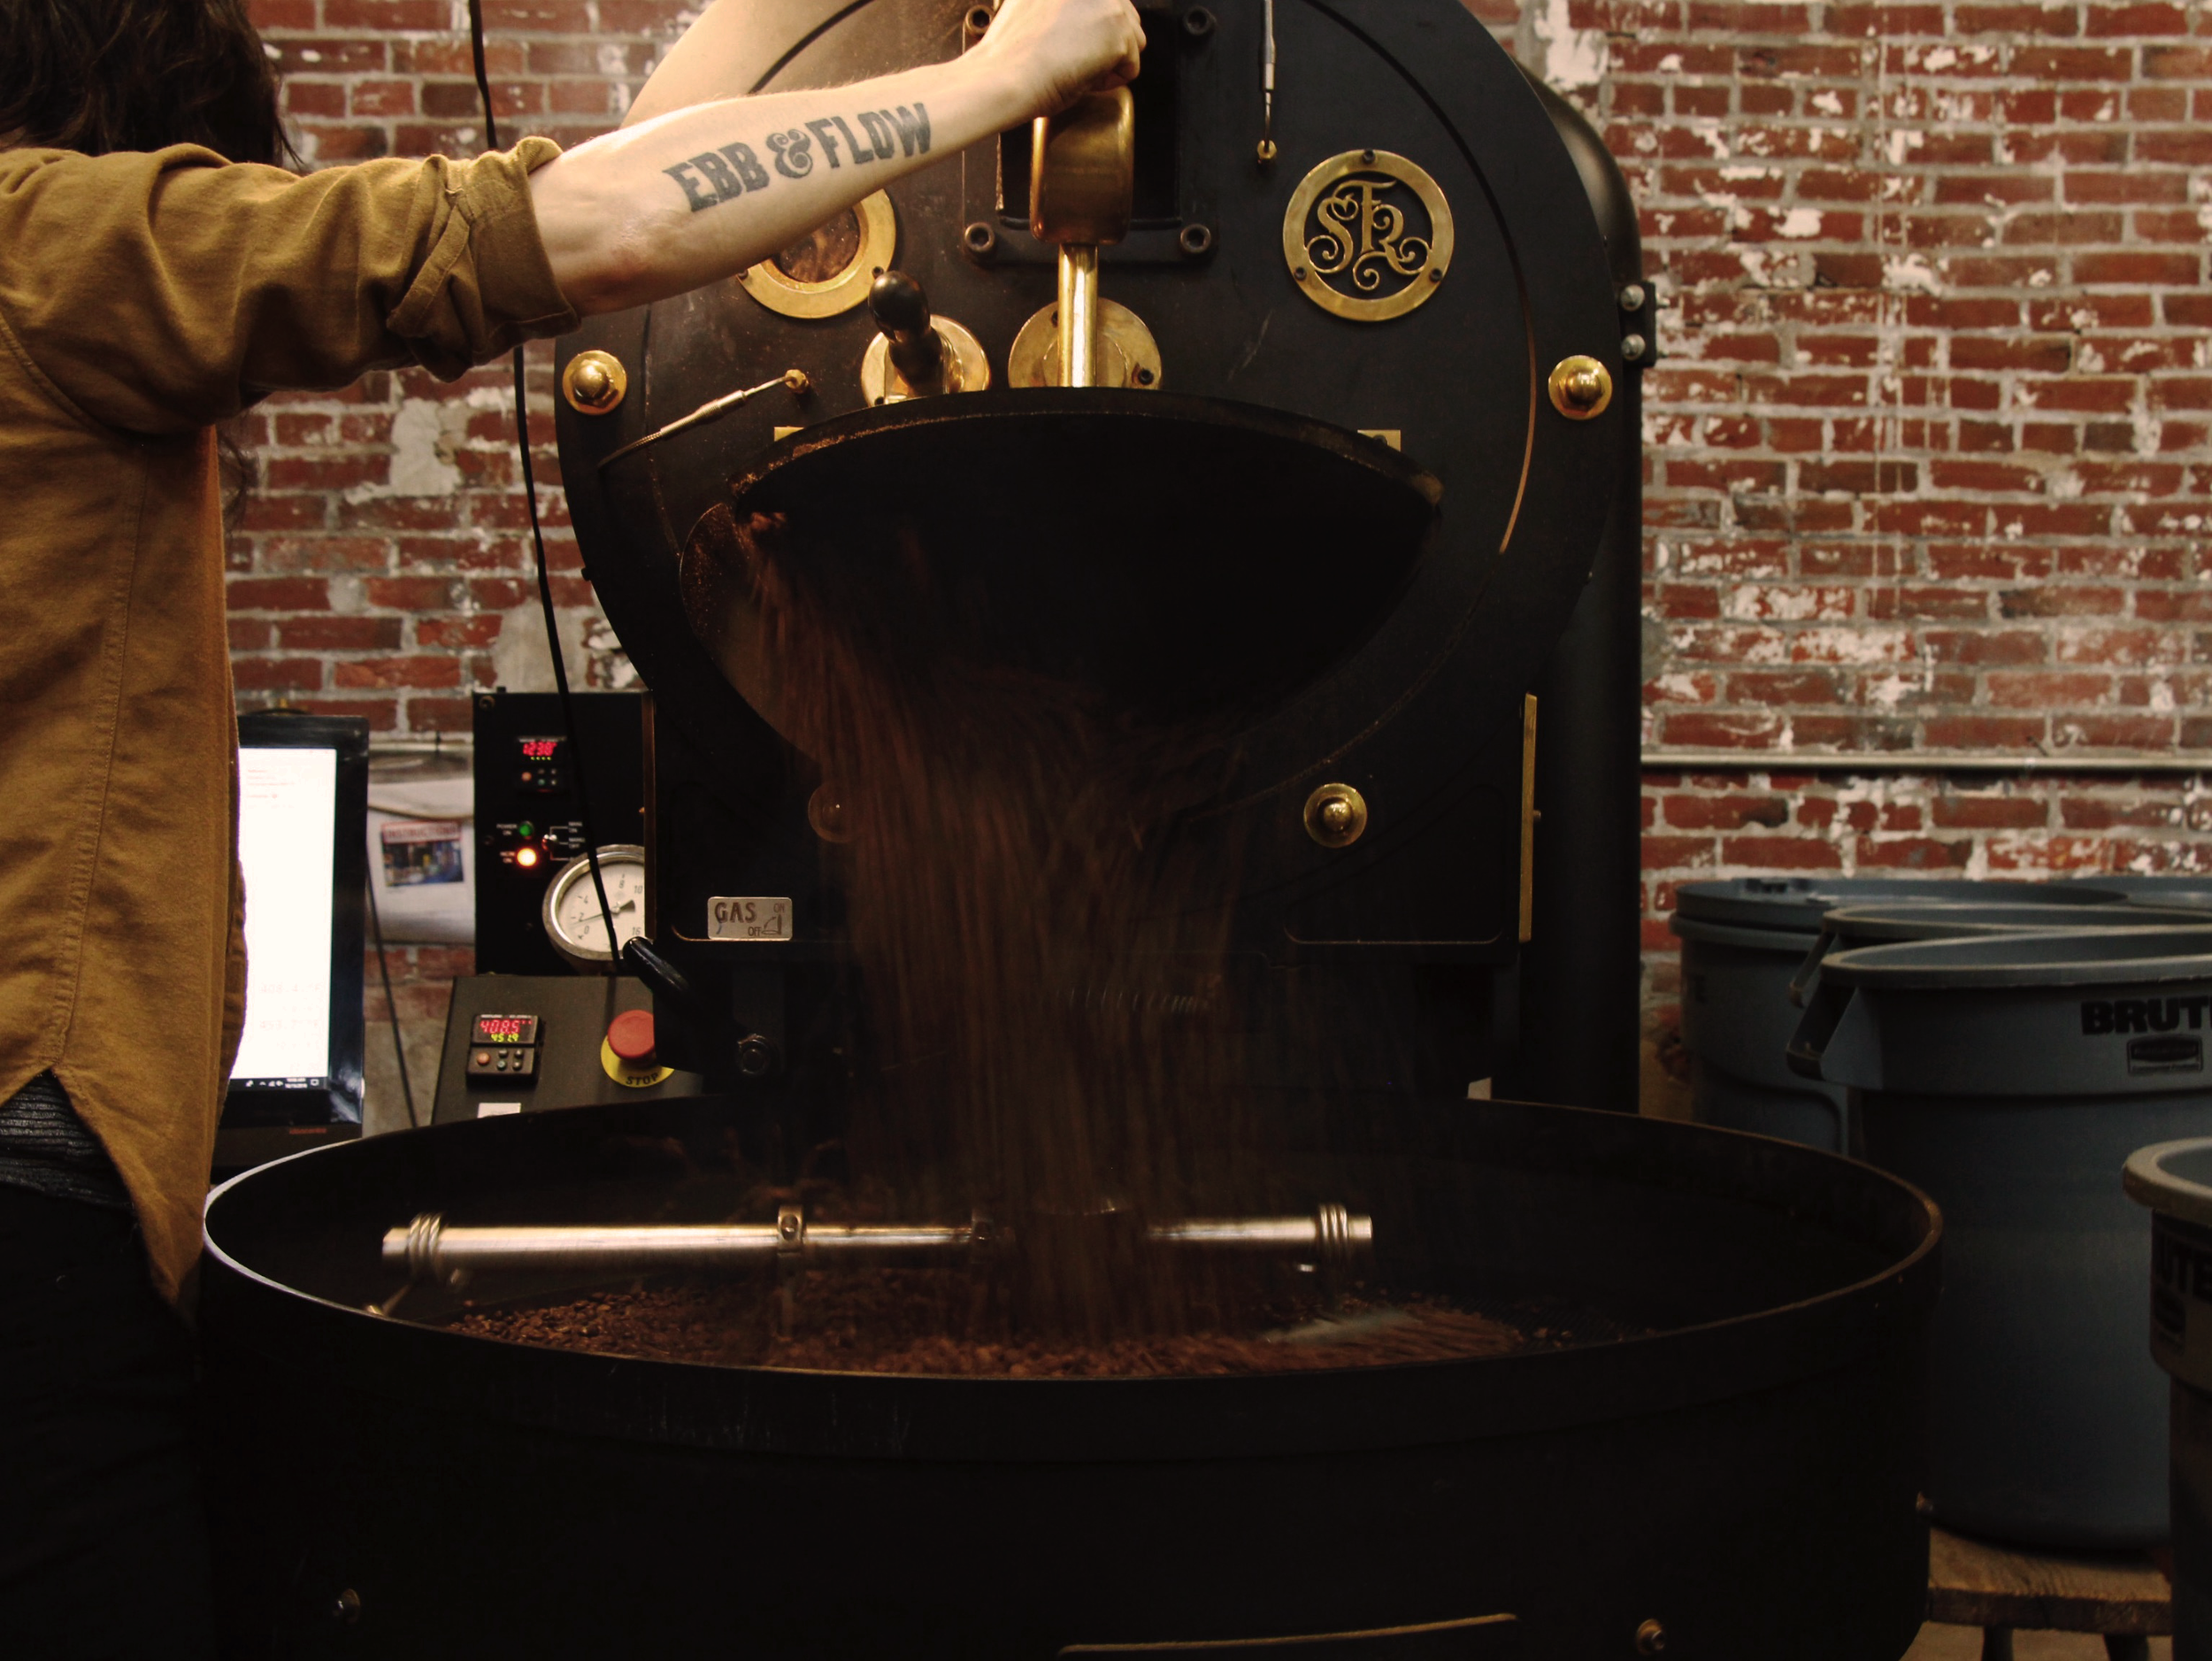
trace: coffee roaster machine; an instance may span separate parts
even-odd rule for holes
[[[795,966],[838,951],[838,900],[820,856],[835,787],[780,731],[779,688],[731,522],[796,509],[825,543],[904,521],[1001,599],[1029,657],[1148,711],[1184,717],[1234,705],[1237,772],[1184,834],[1235,844],[1245,865],[1237,945],[1277,980],[1325,986],[1315,1003],[1367,1002],[1345,1025],[1395,1034],[1364,1062],[1372,1080],[1617,1106],[1635,1091],[1640,370],[1653,354],[1654,307],[1622,179],[1586,123],[1517,72],[1448,7],[1379,18],[1300,5],[1276,10],[1271,98],[1263,9],[1157,9],[1134,98],[1067,134],[1032,219],[1033,135],[1013,133],[867,199],[850,219],[731,284],[593,326],[563,342],[561,436],[580,538],[607,612],[651,689],[653,947],[685,980],[704,1019],[665,1021],[682,1066],[736,1082],[741,1037],[800,1061]],[[774,85],[827,84],[961,50],[981,37],[988,10],[876,4],[834,14],[802,6],[758,37]],[[1097,363],[1080,388],[1059,385],[1062,273],[1074,265],[1068,308],[1094,311]],[[762,942],[716,913],[744,899],[787,901],[789,939]],[[906,280],[870,304],[875,272]]]
[[[203,1316],[219,1432],[217,1526],[227,1615],[239,1652],[396,1656],[700,1651],[765,1657],[1199,1655],[1224,1648],[1339,1657],[1899,1657],[1925,1604],[1919,1432],[1939,1221],[1903,1184],[1816,1151],[1626,1114],[1635,1080],[1638,377],[1655,337],[1627,191],[1589,127],[1519,71],[1455,0],[1227,0],[1148,9],[1145,74],[1124,94],[910,174],[741,280],[588,326],[559,354],[563,470],[589,576],[649,689],[647,932],[625,963],[652,988],[659,1060],[701,1074],[707,1094],[441,1126],[265,1168],[214,1196]],[[825,1133],[855,1057],[840,1017],[841,789],[795,741],[739,527],[758,513],[864,540],[895,525],[968,562],[957,577],[1015,657],[1147,715],[1226,723],[1233,769],[1174,834],[1238,850],[1230,957],[1263,1036],[1253,1064],[1287,1117],[1269,1216],[1164,1223],[1147,1237],[1367,1262],[1385,1281],[1575,1323],[1578,1341],[1479,1359],[1208,1379],[946,1378],[706,1366],[523,1347],[445,1328],[463,1296],[529,1296],[658,1265],[982,1246],[983,1221],[818,1227],[795,1205],[736,1216],[748,1171]],[[836,87],[974,48],[992,12],[949,0],[762,0],[741,42],[762,88]],[[861,169],[927,136],[922,112],[843,110],[833,98],[775,153]],[[741,190],[763,151],[699,157],[686,186],[708,201]]]

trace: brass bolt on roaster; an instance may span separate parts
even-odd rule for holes
[[[594,350],[580,353],[568,363],[562,375],[562,390],[570,405],[582,414],[595,415],[610,413],[621,404],[626,393],[627,372],[618,358],[604,350]]]
[[[1574,420],[1589,419],[1600,414],[1609,405],[1614,386],[1609,370],[1594,358],[1575,354],[1561,360],[1552,372],[1548,384],[1550,399],[1556,411]]]
[[[1309,797],[1303,809],[1303,822],[1309,834],[1316,842],[1325,848],[1342,849],[1357,841],[1366,828],[1369,814],[1363,795],[1351,785],[1333,782],[1317,788]]]

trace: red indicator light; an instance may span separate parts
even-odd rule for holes
[[[526,869],[533,867],[539,863],[540,854],[536,848],[530,846],[524,846],[518,850],[515,857],[517,864]]]

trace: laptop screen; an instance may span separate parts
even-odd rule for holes
[[[316,1088],[330,1082],[334,890],[338,759],[334,748],[241,748],[239,853],[244,880],[248,981],[245,1027],[231,1080],[253,1088]]]

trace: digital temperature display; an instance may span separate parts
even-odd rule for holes
[[[531,1015],[503,1015],[484,1014],[474,1018],[472,1040],[472,1045],[534,1045],[538,1035],[538,1018]]]
[[[516,787],[522,791],[541,794],[562,791],[568,788],[565,774],[566,739],[558,734],[549,736],[526,736],[516,739]]]

